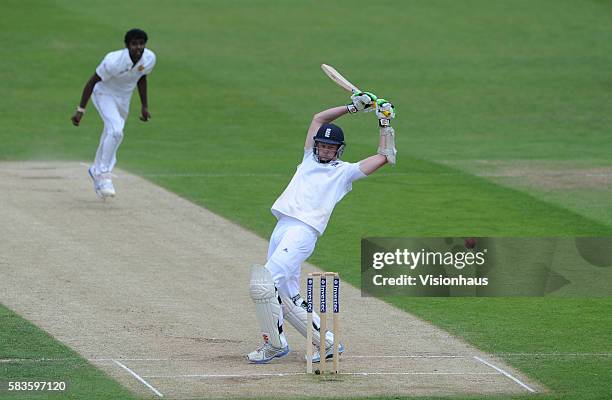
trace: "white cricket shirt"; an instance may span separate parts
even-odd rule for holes
[[[96,94],[108,94],[125,99],[129,99],[140,78],[145,75],[149,74],[152,70],[156,62],[156,55],[150,50],[145,48],[141,58],[134,66],[129,54],[128,48],[111,52],[106,55],[100,64],[96,69],[96,73],[102,80],[95,85],[94,90]]]
[[[315,160],[312,149],[306,149],[302,162],[287,187],[273,205],[271,211],[279,219],[284,215],[292,217],[301,221],[312,227],[321,235],[325,230],[335,205],[352,189],[352,182],[367,176],[359,168],[359,164],[346,162],[338,160],[325,164],[319,163]]]

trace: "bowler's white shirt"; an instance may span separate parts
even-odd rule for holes
[[[367,176],[359,168],[359,164],[336,160],[325,164],[317,162],[314,157],[312,148],[305,149],[303,159],[292,179],[287,187],[273,205],[271,211],[279,219],[284,215],[292,217],[301,221],[312,227],[321,235],[325,230],[335,205],[352,189],[352,182]]]
[[[106,55],[100,64],[96,69],[96,73],[102,80],[95,85],[94,92],[97,94],[108,94],[125,100],[129,100],[138,81],[143,76],[149,74],[152,70],[156,62],[156,55],[150,50],[145,47],[141,59],[134,65],[129,55],[128,48],[111,52]]]

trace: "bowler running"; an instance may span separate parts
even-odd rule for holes
[[[103,130],[93,164],[89,168],[88,172],[93,181],[95,193],[102,198],[115,196],[116,192],[111,179],[111,173],[116,163],[116,154],[124,135],[124,128],[128,114],[131,98],[134,88],[138,87],[141,104],[141,113],[140,120],[147,122],[151,117],[148,110],[147,87],[147,75],[150,74],[156,62],[156,57],[153,52],[145,47],[148,40],[147,34],[139,29],[132,29],[126,33],[124,38],[125,48],[111,52],[106,55],[84,87],[80,103],[75,113],[71,118],[73,125],[79,126],[90,96],[104,124]]]

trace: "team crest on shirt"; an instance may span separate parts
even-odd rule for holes
[[[138,68],[138,71],[141,72],[146,68],[142,65],[141,64]]]

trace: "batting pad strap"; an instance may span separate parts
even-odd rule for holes
[[[262,265],[252,265],[251,270],[250,293],[251,297],[254,302],[266,301],[272,298],[273,300],[276,296],[276,288],[270,272]]]
[[[280,298],[278,296],[276,287],[269,271],[263,265],[253,265],[251,269],[250,294],[252,299],[255,304],[256,314],[264,340],[269,340],[270,344],[277,348],[283,348],[286,344],[281,335],[282,331],[281,310]]]
[[[385,156],[390,164],[395,165],[396,163],[396,157],[397,151],[395,145],[395,134],[394,130],[390,125],[381,129],[381,144],[378,149],[377,153]]]
[[[307,320],[306,303],[299,294],[293,298],[289,298],[281,295],[284,318],[301,334],[305,337],[307,336]],[[310,329],[313,329],[313,341],[315,345],[320,346],[320,318],[318,314],[313,312],[313,320],[314,330],[312,326]],[[328,331],[326,337],[326,347],[331,347],[333,344],[333,334]]]

